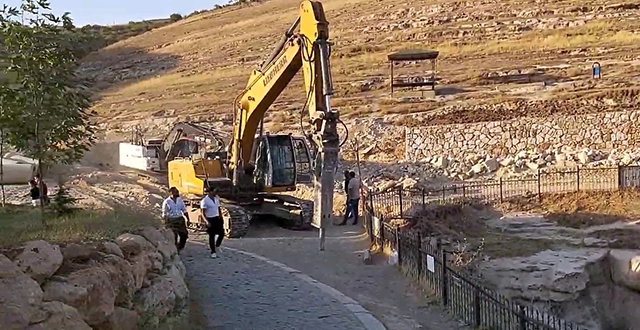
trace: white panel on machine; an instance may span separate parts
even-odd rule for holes
[[[143,146],[131,144],[132,143],[121,142],[119,145],[119,159],[120,165],[131,168],[146,171],[159,171],[159,160],[155,151],[153,148],[147,148]],[[148,157],[150,156],[156,156],[154,157]]]

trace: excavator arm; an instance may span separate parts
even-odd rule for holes
[[[297,73],[302,68],[306,93],[306,108],[312,129],[307,135],[315,152],[314,184],[315,192],[313,224],[322,230],[322,224],[332,218],[334,177],[337,164],[339,145],[337,126],[340,114],[330,108],[330,100],[333,90],[329,59],[330,51],[328,25],[322,4],[318,1],[304,0],[300,6],[300,15],[266,61],[262,63],[261,67],[253,72],[245,89],[235,100],[234,125],[233,139],[230,150],[229,169],[232,173],[232,179],[236,185],[241,175],[246,175],[244,170],[251,163],[256,134],[267,111]]]

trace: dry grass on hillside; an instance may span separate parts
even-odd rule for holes
[[[42,222],[41,214],[38,208],[8,206],[0,209],[0,247],[7,247],[31,240],[45,240],[56,243],[61,243],[87,241],[95,241],[105,239],[112,239],[124,232],[131,231],[148,226],[160,226],[159,220],[148,214],[141,213],[88,210],[82,210],[72,215],[58,218],[54,218],[44,214],[46,226]]]
[[[416,47],[438,49],[441,53],[439,67],[440,86],[448,88],[448,102],[493,102],[518,98],[548,98],[559,95],[567,98],[590,91],[594,84],[583,82],[589,77],[591,61],[601,61],[606,79],[598,84],[599,92],[609,87],[634,85],[640,63],[629,54],[636,54],[640,39],[639,5],[615,5],[614,1],[584,2],[562,1],[478,1],[426,0],[406,1],[324,0],[324,4],[334,44],[332,57],[333,75],[336,86],[335,104],[347,118],[397,113],[401,114],[430,111],[447,103],[422,102],[409,104],[388,99],[387,82],[374,83],[370,90],[361,91],[362,80],[387,79],[389,72],[385,54],[399,49]],[[252,69],[267,56],[280,36],[296,17],[299,0],[280,0],[242,7],[230,7],[195,16],[112,45],[86,59],[85,73],[98,78],[104,88],[95,107],[103,118],[123,121],[150,117],[229,114],[235,96],[244,87]],[[303,104],[305,95],[299,77],[292,82],[271,110],[270,120],[284,126],[298,121],[296,114]],[[512,75],[490,80],[484,78],[489,74],[515,70],[534,72],[523,81]],[[573,82],[571,88],[538,91],[543,82]],[[468,121],[487,119],[485,114],[469,114]],[[399,72],[409,73],[409,68],[398,68]]]

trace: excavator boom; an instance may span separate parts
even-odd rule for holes
[[[337,126],[339,119],[339,113],[330,107],[330,100],[333,90],[329,57],[330,49],[328,25],[322,4],[318,1],[305,0],[300,4],[300,16],[287,31],[268,58],[253,72],[245,89],[235,100],[234,125],[233,139],[230,150],[229,169],[232,173],[234,185],[238,184],[240,177],[246,174],[246,170],[253,160],[255,136],[267,111],[297,73],[302,68],[307,99],[305,105],[312,131],[306,134],[315,152],[314,185],[315,192],[313,225],[321,229],[321,239],[323,235],[323,225],[332,217],[334,176],[337,164],[339,145]]]

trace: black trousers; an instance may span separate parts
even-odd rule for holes
[[[209,236],[209,246],[212,252],[215,253],[216,247],[220,246],[224,238],[224,228],[223,219],[219,216],[215,217],[207,218],[206,219],[208,223],[207,233]],[[215,235],[219,235],[216,240]]]
[[[174,234],[174,238],[178,251],[182,250],[185,246],[188,238],[188,231],[183,217],[178,218],[169,218],[166,223],[166,227],[172,230]]]

